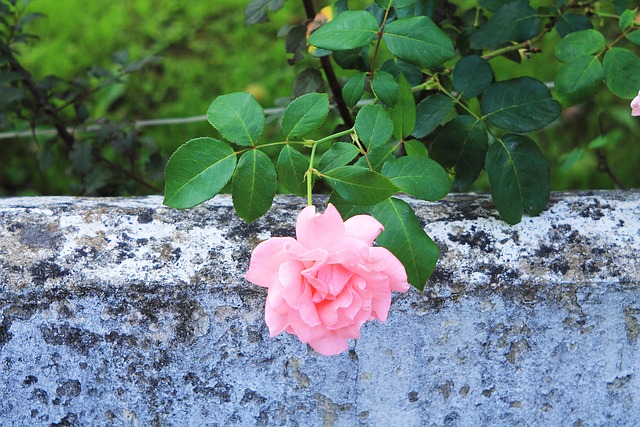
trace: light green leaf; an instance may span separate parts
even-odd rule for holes
[[[383,38],[389,51],[394,55],[407,62],[419,65],[424,68],[434,67],[443,63],[454,55],[453,44],[447,35],[430,19],[424,15],[408,18],[398,19],[388,24],[385,28]]]
[[[353,144],[344,142],[335,142],[322,156],[320,160],[319,169],[322,171],[329,171],[339,167],[344,166],[354,159],[361,151]]]
[[[378,30],[378,23],[375,17],[367,11],[345,11],[340,13],[331,21],[323,25],[311,34],[309,38],[309,42],[312,46],[333,51],[349,50],[366,46],[377,36]]]
[[[524,212],[535,216],[544,209],[548,201],[550,192],[550,184],[549,165],[536,145],[531,139],[524,135],[508,134],[501,141],[499,140],[490,146],[486,160],[486,169],[491,189],[492,198],[501,217],[508,223],[513,225],[519,222]]]
[[[211,103],[206,116],[210,124],[216,128],[225,139],[236,144],[243,146],[247,146],[256,145],[257,141],[261,136],[264,130],[265,117],[263,109],[252,95],[242,92],[223,95],[218,97]]]
[[[631,99],[635,97],[640,86],[640,58],[629,50],[624,48],[614,48],[609,50],[605,56],[603,63],[605,82],[610,91],[619,97],[624,98]]]
[[[619,26],[620,30],[624,33],[627,30],[632,26],[634,22],[637,9],[636,10],[632,10],[626,9],[620,16],[619,21]]]
[[[193,207],[215,196],[226,184],[232,176],[236,163],[236,155],[229,145],[221,141],[211,138],[197,138],[189,141],[177,149],[168,161],[165,171],[165,189],[164,204],[171,207],[182,209]]]
[[[289,145],[285,145],[279,155],[277,162],[277,170],[278,180],[285,189],[294,194],[304,197],[306,194],[306,184],[304,180],[305,174],[309,167],[309,159]]]
[[[360,72],[351,77],[344,85],[342,91],[343,97],[348,107],[354,107],[364,94],[366,75],[364,72]]]
[[[393,122],[393,136],[400,140],[411,134],[416,124],[416,107],[412,92],[411,87],[403,75],[400,75],[398,82],[399,82],[399,95],[398,100],[395,106],[388,109]]]
[[[596,95],[602,86],[604,75],[602,66],[597,57],[591,56],[581,56],[563,65],[558,74],[555,80],[555,87],[558,97],[564,106],[571,106],[585,101]]]
[[[291,138],[302,137],[319,128],[327,117],[329,110],[329,102],[327,93],[310,93],[301,96],[290,103],[284,111],[282,122],[282,130],[283,134],[287,140]]]
[[[447,195],[451,188],[451,181],[447,172],[436,161],[423,157],[413,157],[405,156],[387,161],[382,168],[382,174],[389,178],[401,191],[416,197],[420,199],[432,201],[438,200]]]
[[[472,98],[480,94],[493,80],[493,72],[488,62],[479,56],[471,55],[463,58],[456,64],[452,74],[454,89],[464,98]]]
[[[355,121],[355,127],[356,133],[365,146],[367,151],[376,146],[382,145],[388,141],[393,133],[394,125],[389,113],[381,105],[366,105],[359,111]]]
[[[266,213],[271,206],[276,192],[277,186],[276,173],[272,163],[268,156],[255,148],[244,153],[240,159],[233,175],[232,188],[232,198],[235,210],[239,216],[247,222],[252,222]]]
[[[394,194],[398,189],[389,179],[378,173],[363,167],[355,166],[343,166],[324,173],[323,176],[334,190],[345,200],[350,203],[357,205],[372,205],[378,203]]]
[[[605,39],[601,32],[591,29],[574,32],[569,34],[559,42],[555,49],[555,55],[558,60],[562,62],[570,62],[579,57],[586,56],[591,56],[596,54],[605,48]]]
[[[466,115],[459,115],[437,131],[431,152],[432,158],[444,167],[453,171],[455,177],[453,185],[455,190],[464,190],[476,180],[482,170],[488,147],[488,135],[484,123]]]
[[[377,244],[390,250],[400,261],[405,267],[409,283],[418,289],[423,290],[426,283],[433,272],[439,256],[438,248],[421,226],[412,208],[404,201],[394,198],[390,198],[374,206],[370,213],[384,226],[384,230],[376,239]]]
[[[417,157],[429,157],[428,151],[425,145],[421,142],[417,140],[409,140],[404,142],[405,150],[408,156]]]
[[[422,138],[430,134],[435,130],[449,113],[455,104],[454,100],[447,96],[439,94],[433,94],[424,99],[417,105],[416,112],[417,119],[415,128],[413,131],[413,136],[417,138]]]
[[[392,74],[379,70],[375,72],[372,83],[372,88],[375,95],[387,106],[393,106],[397,102],[399,86]]]
[[[493,83],[485,90],[481,103],[481,109],[485,119],[492,125],[515,132],[528,132],[542,128],[556,119],[559,115],[561,110],[559,105],[552,97],[544,83],[528,77],[523,77],[515,79]]]

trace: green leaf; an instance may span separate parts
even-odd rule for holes
[[[417,1],[418,0],[375,0],[375,1],[378,5],[384,9],[387,9],[390,5],[397,8],[403,8],[414,5]]]
[[[370,13],[366,11],[346,11],[339,14],[331,21],[324,24],[310,35],[309,40],[309,44],[316,47],[333,51],[349,50],[366,46],[377,36],[378,30],[378,23],[375,17]]]
[[[562,39],[573,32],[579,31],[592,28],[591,22],[589,18],[581,14],[566,13],[559,16],[555,28]]]
[[[393,123],[393,136],[400,140],[411,134],[416,124],[416,107],[411,88],[404,76],[400,75],[399,80],[399,95],[398,100],[395,106],[388,109]]]
[[[372,88],[374,93],[378,99],[388,106],[393,106],[397,102],[399,86],[392,74],[379,70],[375,72],[372,83]]]
[[[252,95],[242,92],[223,95],[218,97],[211,103],[207,113],[208,120],[220,133],[227,140],[242,146],[247,146],[256,145],[257,140],[261,137],[264,129],[265,117],[263,109]]]
[[[245,16],[244,21],[245,25],[267,22],[268,20],[267,15],[267,11],[275,12],[281,9],[285,2],[285,0],[254,0],[248,4],[245,10]]]
[[[367,150],[377,146],[382,145],[388,141],[392,135],[394,127],[393,122],[388,112],[380,105],[366,105],[359,111],[355,121],[355,129],[359,139],[363,142]]]
[[[437,132],[431,151],[431,157],[445,168],[453,170],[455,178],[453,185],[455,190],[464,190],[476,180],[482,170],[488,147],[488,135],[483,122],[465,114],[456,117]]]
[[[400,144],[398,143],[394,144],[388,143],[382,144],[384,145],[374,147],[367,152],[365,157],[360,157],[354,165],[368,168],[375,171],[380,172],[385,162],[391,159],[395,158],[394,152]]]
[[[501,217],[511,225],[519,223],[524,212],[535,216],[544,209],[548,201],[550,192],[550,180],[548,163],[534,142],[525,135],[508,134],[501,141],[499,140],[490,146],[486,160],[486,169],[491,189],[492,198]]]
[[[482,93],[485,88],[493,81],[493,72],[488,62],[484,59],[475,55],[471,55],[463,58],[456,64],[452,74],[454,89],[464,98],[472,98]]]
[[[604,75],[602,66],[597,57],[591,56],[584,56],[576,58],[572,61],[567,63],[562,66],[555,80],[555,87],[558,97],[564,106],[571,106],[585,101],[596,95],[601,88]]]
[[[384,226],[384,230],[376,239],[377,244],[390,250],[400,261],[406,269],[409,283],[418,289],[423,290],[426,283],[433,272],[439,256],[439,251],[437,246],[426,233],[420,224],[412,208],[404,201],[394,198],[390,198],[374,206],[370,213]]]
[[[504,5],[497,11],[495,15],[470,36],[471,48],[476,49],[491,48],[506,42],[522,42],[531,38],[537,33],[540,22],[535,10],[529,5],[527,0],[517,0]]]
[[[528,77],[523,77],[515,79],[493,83],[485,90],[481,103],[481,109],[485,119],[492,125],[515,132],[528,132],[542,128],[556,119],[559,115],[561,110],[559,105],[552,97],[544,83]]]
[[[297,137],[302,137],[319,128],[327,117],[329,110],[329,102],[327,93],[311,93],[300,96],[288,105],[284,112],[282,122],[282,130],[283,134],[287,140]]]
[[[562,62],[570,62],[579,57],[594,55],[603,50],[606,42],[604,36],[598,31],[591,29],[579,31],[569,34],[559,42],[555,49],[555,55],[558,60]]]
[[[611,48],[606,54],[603,63],[605,82],[610,91],[619,97],[630,99],[635,97],[640,86],[640,58],[626,48]]]
[[[438,200],[447,195],[451,188],[451,181],[447,172],[438,163],[431,159],[423,157],[413,157],[405,156],[387,161],[382,168],[382,174],[389,178],[400,190],[420,199],[432,201]]]
[[[215,196],[226,184],[232,176],[236,163],[236,154],[228,144],[212,138],[197,138],[189,141],[177,149],[168,161],[165,171],[165,188],[164,205],[180,209],[193,207]]]
[[[415,128],[413,131],[413,136],[417,138],[422,138],[428,135],[435,130],[449,113],[455,104],[454,100],[447,96],[439,94],[433,94],[424,99],[417,105],[416,112],[417,119]]]
[[[348,164],[351,161],[361,152],[354,144],[343,142],[335,142],[322,156],[320,160],[319,169],[322,171],[329,171]]]
[[[626,9],[621,15],[619,19],[619,27],[621,31],[623,33],[630,28],[633,24],[635,19],[636,11],[637,10],[632,10]]]
[[[327,202],[333,204],[339,212],[344,220],[356,215],[364,214],[368,214],[368,209],[371,206],[356,205],[347,201],[341,197],[334,191],[331,194]]]
[[[277,173],[279,181],[285,189],[294,194],[304,197],[306,194],[306,184],[304,181],[305,174],[309,167],[309,159],[289,145],[285,145],[279,155],[277,162]]]
[[[635,30],[635,31],[625,34],[625,37],[630,41],[636,45],[640,46],[640,30]]]
[[[240,159],[233,175],[232,188],[232,196],[234,207],[238,215],[247,222],[252,222],[266,213],[271,206],[276,192],[277,186],[276,173],[273,164],[267,155],[255,148],[244,153]]]
[[[383,38],[389,51],[394,55],[407,62],[418,65],[424,68],[430,68],[442,64],[454,55],[453,44],[449,38],[432,20],[425,16],[417,16],[409,18],[398,19],[388,24],[385,28]]]
[[[407,156],[418,157],[429,157],[428,151],[425,145],[421,142],[417,140],[409,140],[404,142],[404,145]]]
[[[360,72],[351,77],[344,85],[342,91],[343,97],[348,107],[354,107],[364,94],[366,75],[364,72]]]
[[[344,199],[348,202],[358,205],[372,205],[380,202],[388,198],[399,190],[389,179],[378,173],[363,167],[355,166],[343,166],[324,173],[323,176],[334,190]]]
[[[293,95],[295,99],[306,94],[323,91],[324,86],[325,84],[322,75],[319,70],[312,68],[307,68],[297,75],[293,85]]]

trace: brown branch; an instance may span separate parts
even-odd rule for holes
[[[322,56],[320,60],[321,65],[340,115],[345,125],[349,128],[353,127],[354,122],[348,107],[347,106],[342,95],[342,89],[336,75],[330,60],[329,56]],[[315,18],[316,14],[315,8],[312,0],[303,0],[306,15],[309,20],[313,20]]]
[[[598,171],[605,173],[611,180],[614,184],[616,188],[622,190],[626,189],[625,185],[620,181],[618,179],[611,168],[609,164],[604,150],[600,148],[596,152],[598,160],[598,165],[597,167]]]

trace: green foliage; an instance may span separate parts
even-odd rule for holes
[[[235,93],[217,97],[209,107],[207,114],[208,121],[220,132],[222,136],[238,145],[247,146],[256,145],[256,141],[260,138],[264,130],[264,124],[265,118],[263,109],[258,103],[253,96],[247,93]]]
[[[329,102],[327,94],[311,93],[302,96],[294,100],[286,109],[283,116],[282,125],[282,131],[286,139],[305,136],[320,127],[326,118],[329,112]]]

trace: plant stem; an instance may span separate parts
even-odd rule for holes
[[[324,56],[320,58],[321,65],[338,110],[345,125],[350,128],[353,126],[354,122],[348,107],[347,106],[342,95],[342,90],[330,60],[329,56]],[[312,20],[315,18],[316,14],[314,5],[312,0],[302,0],[304,6],[307,19]]]

